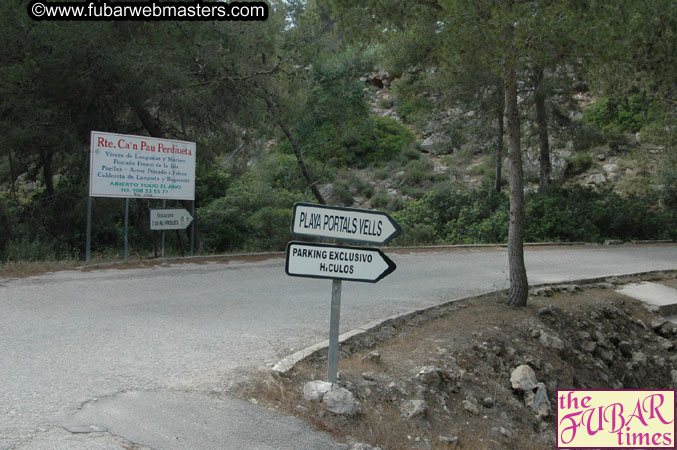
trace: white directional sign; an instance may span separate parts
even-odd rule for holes
[[[192,142],[91,131],[90,177],[89,195],[95,197],[146,198],[195,200],[195,176],[196,144]]]
[[[388,242],[401,233],[401,227],[385,212],[365,210],[353,208],[335,207],[302,202],[294,204],[291,228],[292,234],[308,237],[318,237],[348,241],[381,244]]]
[[[189,226],[193,219],[186,209],[150,209],[150,230],[165,230],[184,229]]]
[[[285,271],[288,275],[293,276],[367,282],[376,282],[393,272],[396,268],[396,264],[378,249],[362,247],[356,247],[315,243],[296,242],[292,241],[288,245]]]

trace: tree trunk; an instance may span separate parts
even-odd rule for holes
[[[40,152],[41,163],[43,170],[43,176],[47,194],[48,196],[52,196],[54,194],[53,173],[53,151],[48,148],[42,148]]]
[[[131,105],[134,111],[137,115],[143,125],[152,137],[160,138],[164,138],[164,132],[161,126],[152,116],[145,106],[138,102],[133,102]]]
[[[539,67],[536,71],[534,79],[535,81],[535,91],[534,95],[536,114],[536,119],[539,137],[539,155],[540,165],[539,192],[543,192],[549,188],[551,184],[551,168],[548,133],[547,114],[545,102],[546,98],[545,90],[543,85],[544,77],[544,70]]]
[[[319,204],[326,204],[325,200],[317,187],[316,183],[311,177],[303,160],[298,144],[290,130],[283,121],[277,121],[278,125],[288,139],[292,146],[296,158],[304,177],[307,181]]]
[[[281,119],[277,118],[276,122],[287,138],[292,146],[294,154],[304,177],[317,200],[319,204],[326,204],[326,202],[316,185],[316,183],[311,176],[304,162],[297,142],[287,124]],[[266,93],[264,94],[257,94],[266,104],[269,111],[274,117],[280,115],[269,95]]]
[[[496,158],[496,165],[495,184],[494,188],[496,193],[500,193],[501,189],[502,164],[503,160],[503,148],[504,126],[505,102],[505,96],[503,80],[499,80],[497,87],[497,103],[496,108],[498,129],[496,139],[497,139]]]
[[[0,260],[4,260],[8,246],[11,234],[11,229],[9,217],[8,212],[7,214],[5,203],[0,198]]]
[[[10,190],[10,194],[16,201],[16,191],[15,187],[17,178],[12,154],[12,148],[8,148],[8,154],[10,170],[11,185]]]
[[[520,125],[517,101],[517,90],[516,73],[514,67],[508,66],[506,70],[505,89],[508,140],[510,207],[510,217],[508,251],[510,284],[508,304],[512,306],[526,306],[528,291],[528,282],[524,260],[523,243],[525,220],[525,207],[523,185],[523,173],[520,143]]]

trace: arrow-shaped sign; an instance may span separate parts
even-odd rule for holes
[[[401,227],[385,212],[343,207],[335,207],[308,203],[300,202],[294,204],[291,228],[292,234],[307,237],[316,237],[375,244],[385,244],[401,233]]]
[[[169,208],[165,209],[150,209],[150,230],[164,230],[185,229],[189,226],[193,219],[186,209],[172,209]]]
[[[396,264],[377,248],[355,247],[317,243],[295,242],[288,243],[285,270],[288,275],[293,276],[367,282],[376,282],[393,272],[396,268]]]

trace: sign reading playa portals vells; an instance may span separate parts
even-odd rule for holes
[[[195,200],[195,178],[196,144],[192,142],[93,131],[91,135],[90,178],[90,197],[145,198]]]

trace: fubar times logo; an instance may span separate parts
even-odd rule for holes
[[[675,420],[675,390],[557,390],[557,449],[576,448],[658,448],[673,449],[677,447],[675,437],[677,430]]]

